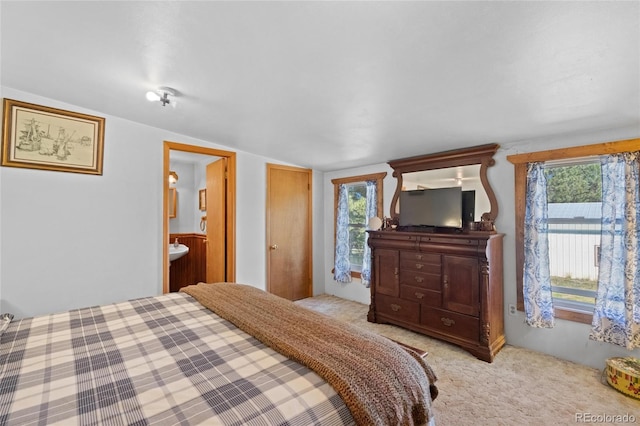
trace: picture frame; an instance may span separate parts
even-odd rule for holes
[[[3,102],[2,159],[0,165],[4,166],[88,174],[102,175],[103,161],[105,118],[4,98]]]
[[[206,189],[202,189],[200,190],[199,191],[199,210],[201,211],[205,211],[206,209]]]
[[[177,216],[177,191],[175,187],[170,187],[169,190],[169,218],[176,218]]]

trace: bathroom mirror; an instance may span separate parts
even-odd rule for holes
[[[387,163],[394,169],[393,175],[397,180],[397,186],[391,202],[390,216],[397,220],[401,208],[399,201],[401,190],[430,189],[461,186],[463,191],[475,191],[475,221],[494,222],[498,214],[498,207],[496,198],[487,178],[487,168],[495,163],[493,157],[499,146],[498,144],[487,144],[474,147],[454,150],[403,159],[393,160]]]

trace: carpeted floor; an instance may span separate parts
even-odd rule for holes
[[[493,363],[483,362],[456,346],[393,326],[369,323],[365,320],[369,306],[327,295],[323,295],[295,302],[303,306],[374,331],[409,345],[428,351],[427,359],[438,376],[439,395],[434,403],[437,425],[573,425],[581,423],[616,424],[640,424],[640,401],[622,394],[601,381],[601,371],[529,350],[507,345],[498,354]],[[633,421],[616,421],[615,416],[631,415]]]

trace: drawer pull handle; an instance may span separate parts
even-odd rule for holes
[[[424,265],[422,264],[416,264],[416,268],[418,269],[422,269]]]
[[[401,306],[396,304],[392,304],[390,305],[391,309],[395,312],[398,312],[401,308]]]
[[[421,299],[425,296],[424,295],[423,293],[416,292],[415,295],[416,298]]]
[[[422,260],[423,256],[421,254],[417,254],[415,255],[416,259],[421,260]]]
[[[449,318],[443,317],[442,316],[441,321],[442,321],[444,325],[449,327],[455,324],[455,321]]]
[[[414,277],[416,282],[421,283],[424,281],[424,278],[419,276],[416,276]]]
[[[399,275],[399,270],[397,266],[394,270],[394,274],[395,276]]]

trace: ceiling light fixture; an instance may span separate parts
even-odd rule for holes
[[[146,93],[146,99],[152,102],[158,101],[162,103],[162,106],[166,106],[167,104],[171,104],[171,99],[170,101],[169,96],[175,97],[177,93],[175,89],[168,87],[164,86],[159,88],[155,91],[150,91]],[[175,101],[174,99],[172,106],[175,106]]]
[[[170,171],[169,174],[169,183],[171,184],[175,184],[178,180],[178,176],[176,172],[174,171]]]

